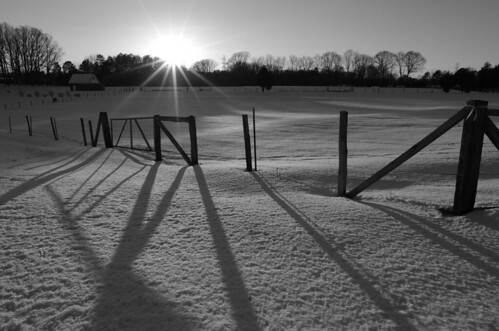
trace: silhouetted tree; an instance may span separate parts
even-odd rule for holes
[[[299,70],[308,71],[310,71],[314,69],[314,67],[317,67],[316,60],[313,58],[315,57],[307,56],[303,56],[298,59],[298,66]]]
[[[486,91],[493,90],[495,86],[494,85],[493,69],[492,65],[488,62],[487,61],[477,74],[477,84],[479,89],[483,91]]]
[[[328,73],[337,70],[341,67],[341,56],[335,52],[331,51],[323,53],[323,54],[318,56],[317,63],[318,67],[323,71]]]
[[[241,51],[236,53],[235,53],[227,60],[228,70],[235,71],[236,71],[242,68],[245,69],[248,67],[248,61],[250,57],[250,53],[246,51]]]
[[[410,51],[405,54],[404,59],[404,64],[406,71],[407,76],[409,76],[413,73],[415,73],[421,70],[422,70],[426,63],[426,59],[423,57],[421,53],[414,51]]]
[[[400,78],[404,77],[406,65],[405,67],[405,61],[406,53],[399,51],[395,56],[395,60],[397,64],[399,73],[399,78]]]
[[[454,74],[454,78],[459,87],[462,92],[466,92],[467,93],[471,91],[475,85],[475,75],[476,71],[475,71],[470,68],[461,68]]]
[[[39,29],[28,26],[13,27],[6,23],[0,24],[0,72],[5,76],[13,76],[15,80],[21,82],[38,83],[42,82],[44,75],[48,75],[53,65],[60,60],[62,54],[62,50],[49,34],[44,33]]]
[[[212,72],[216,69],[217,65],[217,64],[214,60],[208,59],[204,59],[194,63],[192,66],[192,70],[193,70],[200,73],[207,73]]]
[[[94,72],[93,67],[94,69],[94,64],[87,58],[86,60],[85,58],[79,66],[78,70],[84,73],[90,73]]]
[[[289,68],[291,71],[295,71],[299,70],[299,60],[298,56],[294,55],[290,55],[289,58]]]
[[[65,74],[71,74],[77,72],[77,70],[73,63],[70,61],[65,61],[62,67],[62,72]]]
[[[272,77],[270,73],[265,66],[262,66],[256,75],[257,85],[261,87],[262,93],[265,89],[269,90],[271,89],[273,84]]]
[[[454,75],[447,71],[444,72],[440,74],[440,85],[445,93],[448,93],[455,83]]]
[[[345,70],[347,73],[351,72],[353,68],[353,64],[355,56],[357,53],[351,49],[348,50],[343,53],[343,62],[345,69]]]
[[[388,51],[382,51],[377,53],[374,57],[374,62],[378,68],[381,79],[388,79],[392,73],[394,67],[396,62],[395,59],[396,59],[396,55]]]
[[[363,82],[366,77],[368,68],[373,62],[373,58],[367,55],[357,53],[354,57],[353,65],[353,69],[355,80],[359,83]]]

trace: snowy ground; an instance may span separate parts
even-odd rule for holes
[[[499,108],[499,96],[491,94],[444,94],[436,90],[358,89],[354,92],[313,92],[305,91],[258,93],[242,89],[198,92],[121,91],[68,97],[63,89],[64,98],[53,103],[51,98],[19,96],[17,88],[0,89],[0,155],[0,330],[315,330],[498,330],[499,326],[499,153],[486,138],[476,210],[459,218],[441,214],[439,208],[452,206],[461,130],[457,127],[354,200],[336,197],[338,114],[341,110],[349,111],[349,185],[350,189],[399,155],[464,106],[467,99],[488,99],[491,108]],[[99,111],[107,111],[111,117],[148,116],[152,114],[197,116],[200,166],[188,167],[172,149],[165,150],[164,161],[156,164],[153,153],[117,149],[83,147],[79,118],[96,122]],[[249,114],[254,106],[257,114],[258,172],[245,172],[241,114]],[[187,140],[184,125],[169,125],[183,145]],[[52,139],[49,116],[56,117],[60,140]],[[28,137],[25,115],[33,116],[34,137]],[[14,131],[9,132],[8,116]]]

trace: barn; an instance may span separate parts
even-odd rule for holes
[[[100,82],[95,74],[73,74],[70,79],[68,83],[72,91],[101,91],[105,90],[104,85]]]

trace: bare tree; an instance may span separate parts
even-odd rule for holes
[[[7,36],[9,32],[9,26],[5,23],[1,23],[0,26],[0,72],[4,77],[7,76],[8,72],[9,72],[8,63],[7,40]]]
[[[346,72],[350,72],[353,68],[353,65],[354,59],[357,53],[351,49],[348,50],[343,53],[343,61],[345,69]]]
[[[407,75],[408,77],[412,73],[414,73],[419,71],[423,69],[426,63],[426,59],[423,57],[421,53],[414,51],[410,51],[408,52],[407,52],[404,58],[405,59],[404,64],[406,69]]]
[[[327,72],[340,70],[339,69],[340,66],[341,68],[341,56],[335,52],[331,51],[323,53],[318,59],[319,60],[319,64],[322,70]]]
[[[249,60],[248,66],[251,71],[258,72],[265,64],[266,58],[262,56],[258,57],[254,57]]]
[[[250,57],[250,53],[246,51],[239,51],[241,52],[234,53],[227,61],[228,69],[233,70],[239,67],[246,66],[248,63]]]
[[[228,66],[226,57],[227,56],[223,55],[221,61],[222,59],[222,70],[225,70],[223,71],[227,70]]]
[[[374,62],[376,65],[379,71],[381,78],[387,78],[392,72],[395,65],[396,61],[395,62],[396,55],[388,51],[382,51],[377,53],[374,57]]]
[[[286,64],[286,57],[284,56],[278,56],[274,58],[274,61],[273,66],[275,71],[282,71],[284,68]]]
[[[395,58],[399,71],[399,77],[403,77],[405,72],[405,60],[406,54],[403,52],[399,51],[396,55]]]
[[[46,56],[46,60],[47,74],[53,66],[61,60],[64,53],[61,47],[54,41],[47,43],[45,48]]]
[[[289,58],[289,66],[290,70],[295,71],[299,70],[299,58],[295,55],[290,55]]]
[[[360,79],[364,79],[366,76],[368,67],[373,64],[373,59],[371,56],[364,54],[356,53],[353,59],[352,68],[353,71],[356,77]]]
[[[300,70],[309,71],[313,69],[316,65],[316,61],[315,61],[314,57],[308,56],[301,56],[298,61],[299,65],[298,66]]]
[[[62,50],[53,39],[51,36],[36,28],[25,26],[14,28],[4,22],[0,27],[0,69],[3,75],[13,74],[19,81],[25,80],[32,76],[40,75],[45,70],[48,74],[50,69],[55,63],[59,61],[62,55]]]
[[[216,68],[218,64],[213,60],[211,59],[204,59],[194,63],[192,66],[192,70],[203,73],[213,72]]]
[[[262,56],[263,61],[263,65],[267,68],[268,71],[273,71],[274,69],[274,62],[275,60],[273,55],[269,54],[268,54],[263,58]]]

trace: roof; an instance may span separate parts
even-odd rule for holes
[[[100,82],[97,77],[93,74],[73,74],[70,79],[68,84],[72,85],[85,84],[100,84]]]

